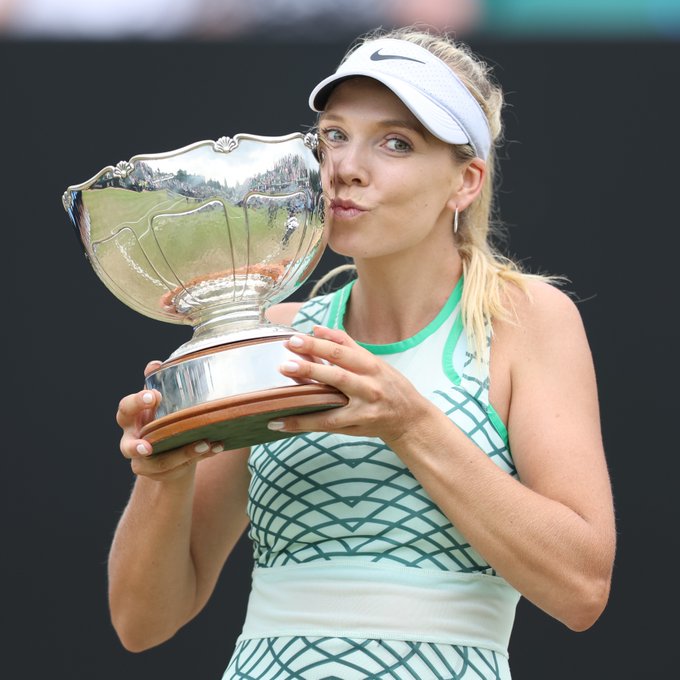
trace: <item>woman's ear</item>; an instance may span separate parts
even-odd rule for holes
[[[453,193],[448,203],[449,206],[454,212],[456,208],[461,212],[470,205],[482,190],[486,174],[486,164],[481,158],[475,158],[466,163],[463,169],[460,181],[457,188]]]

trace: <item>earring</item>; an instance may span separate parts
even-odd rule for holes
[[[458,231],[459,223],[459,212],[457,207],[456,206],[454,217],[454,233],[455,235]]]

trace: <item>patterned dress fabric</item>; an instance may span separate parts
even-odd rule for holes
[[[249,496],[250,535],[254,549],[255,571],[287,566],[350,564],[389,569],[422,570],[499,577],[445,517],[399,458],[379,439],[323,433],[309,433],[253,447],[249,462],[251,477]],[[410,639],[373,639],[348,636],[286,635],[262,638],[240,637],[223,679],[282,680],[291,678],[356,680],[369,678],[412,679],[508,680],[510,676],[507,653],[472,646]],[[460,314],[462,279],[437,317],[413,338],[389,345],[363,345],[402,372],[504,471],[513,476],[517,474],[508,446],[506,429],[488,401],[488,369],[469,352]],[[310,332],[315,324],[343,329],[344,314],[353,283],[343,289],[305,302],[293,325],[302,332]]]

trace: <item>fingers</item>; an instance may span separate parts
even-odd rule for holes
[[[224,448],[221,443],[210,443],[206,441],[201,441],[170,451],[155,455],[151,455],[151,445],[143,439],[136,442],[131,440],[125,443],[124,455],[130,460],[133,473],[139,476],[143,476],[158,480],[162,479],[169,480],[191,472],[191,468],[200,461],[222,452]],[[146,453],[141,453],[143,449]]]
[[[116,419],[119,426],[124,429],[129,428],[135,425],[139,426],[144,424],[152,419],[156,408],[160,404],[161,398],[161,394],[156,390],[145,389],[136,393],[125,396],[119,403]],[[145,377],[157,370],[163,363],[158,360],[152,360],[146,366],[144,370]]]
[[[314,326],[314,336],[299,334],[293,335],[286,343],[287,348],[305,358],[312,357],[334,365],[342,367],[352,371],[361,372],[369,369],[372,362],[372,355],[362,348],[343,331],[316,326]]]
[[[128,395],[120,401],[116,417],[116,421],[123,431],[120,443],[120,450],[125,457],[131,459],[136,456],[148,456],[152,454],[152,447],[148,442],[140,438],[139,434],[142,427],[153,419],[156,407],[160,402],[160,395],[157,391],[149,390],[143,390],[134,394]]]
[[[323,338],[342,344],[357,346],[357,343],[344,331],[319,325],[315,325],[313,328],[313,333],[314,337]]]
[[[161,367],[162,363],[160,360],[151,360],[146,366],[144,370],[144,376],[147,377],[152,373],[156,371]]]
[[[142,390],[142,391],[125,396],[119,403],[116,419],[119,426],[125,429],[134,425],[142,422],[141,416],[146,415],[152,417],[155,409],[160,402],[161,396],[159,392],[154,390]]]
[[[361,376],[371,376],[376,371],[376,361],[372,354],[360,346],[343,331],[315,326],[313,336],[297,334],[288,339],[286,346],[299,357],[284,362],[279,368],[281,373],[299,382],[318,382],[332,386],[349,396],[360,388]]]
[[[315,326],[313,336],[297,334],[288,339],[286,346],[299,357],[285,362],[279,367],[281,373],[300,382],[317,382],[332,386],[342,392],[351,400],[352,396],[362,391],[362,372],[370,372],[372,357],[343,331]],[[339,431],[352,424],[346,407],[332,409],[299,416],[291,416],[283,420],[272,420],[268,425],[270,430],[303,431]]]
[[[309,432],[334,432],[339,433],[352,434],[353,424],[351,415],[343,414],[344,409],[338,408],[333,408],[328,410],[297,416],[288,416],[284,419],[268,421],[267,428],[273,431],[283,431],[292,433]]]
[[[213,455],[224,451],[224,445],[220,442],[199,441],[161,454],[153,454],[152,444],[146,440],[129,437],[124,436],[121,442],[121,451],[125,457],[131,460],[137,458],[145,458],[152,457],[160,460],[161,458],[168,459],[162,467],[167,467],[168,461],[173,458],[187,460],[196,456],[209,457],[208,454]]]
[[[295,379],[319,382],[336,388],[348,398],[347,404],[338,408],[306,414],[292,415],[269,422],[268,427],[274,431],[297,432],[333,432],[382,438],[386,441],[391,440],[403,429],[409,409],[408,403],[418,394],[410,383],[396,370],[351,339],[344,331],[315,326],[313,336],[297,335],[291,336],[286,345],[296,356],[284,362],[279,368],[282,374]],[[308,361],[311,356],[315,361]]]
[[[224,447],[221,442],[200,441],[154,456],[152,444],[139,436],[143,426],[153,420],[157,408],[161,401],[161,394],[156,390],[145,389],[126,396],[119,403],[116,420],[123,432],[120,442],[121,454],[130,461],[134,474],[156,479],[172,479],[187,473],[195,463],[224,451]],[[144,371],[145,377],[154,372],[162,365],[161,361],[156,360],[148,363]]]
[[[301,360],[289,360],[280,365],[279,369],[282,374],[293,379],[299,383],[303,383],[317,382],[334,387],[346,394],[351,391],[356,382],[355,375],[337,366]]]

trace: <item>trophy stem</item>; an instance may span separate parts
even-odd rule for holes
[[[265,319],[263,307],[257,303],[252,301],[245,302],[233,302],[200,309],[193,314],[187,316],[187,322],[195,329],[191,339],[179,347],[168,357],[168,361],[211,347],[220,345],[237,339],[251,338],[268,336],[273,326]]]
[[[201,340],[207,337],[214,337],[223,335],[227,330],[230,332],[243,330],[267,324],[264,315],[264,310],[256,303],[250,302],[234,302],[202,309],[200,314],[187,318],[194,329],[193,339]]]

